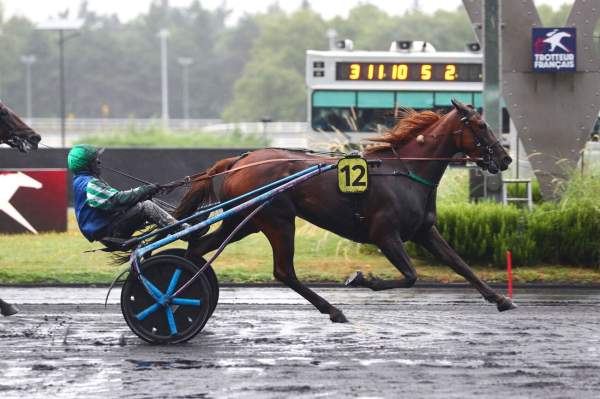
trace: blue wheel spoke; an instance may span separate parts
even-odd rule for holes
[[[181,269],[177,268],[173,274],[170,282],[165,295],[169,296],[173,293],[175,289],[181,274]]]
[[[199,299],[178,298],[172,298],[171,301],[172,304],[176,305],[201,306],[203,300]]]
[[[165,309],[167,317],[169,327],[171,335],[177,335],[178,332],[174,317],[174,314],[170,307],[166,307]]]
[[[154,299],[158,300],[163,297],[163,293],[150,281],[144,277],[142,277],[142,280],[146,286],[150,290],[152,295],[153,295]]]
[[[137,314],[136,317],[140,321],[145,319],[146,317],[155,312],[161,307],[161,305],[157,303],[156,303]]]

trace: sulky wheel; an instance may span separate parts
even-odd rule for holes
[[[197,279],[177,297],[170,297],[196,273],[198,267],[188,260],[177,256],[167,255],[157,255],[143,261],[139,266],[143,277],[150,288],[152,296],[146,289],[136,273],[130,273],[123,286],[121,296],[121,304],[122,312],[127,323],[133,332],[142,339],[153,344],[180,343],[191,339],[201,331],[210,316],[212,288],[207,278],[202,274]]]
[[[211,286],[211,307],[209,317],[212,315],[218,303],[219,295],[219,285],[218,281],[217,276],[213,268],[210,266],[205,269],[203,273],[207,278]],[[186,250],[182,248],[172,248],[165,250],[158,253],[155,255],[171,255],[178,256],[184,258],[186,254]],[[197,267],[202,267],[206,262],[205,258],[200,258],[194,262]]]

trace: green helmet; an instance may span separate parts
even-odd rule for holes
[[[88,170],[90,165],[96,158],[101,152],[99,149],[92,145],[84,144],[73,146],[69,152],[67,161],[68,169],[72,172],[79,172],[83,171]]]

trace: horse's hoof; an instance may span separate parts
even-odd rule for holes
[[[9,316],[13,315],[19,312],[18,308],[15,306],[7,303],[4,307],[3,305],[1,309],[1,314],[6,317]]]
[[[345,283],[345,286],[354,287],[362,287],[364,286],[365,280],[364,276],[361,271],[356,271],[349,276]]]
[[[333,308],[333,309],[330,313],[330,320],[335,323],[347,323],[348,321],[344,314],[338,309],[337,308]]]
[[[514,309],[518,308],[516,307],[518,306],[514,304],[510,298],[504,296],[503,300],[497,303],[497,310],[501,312]]]

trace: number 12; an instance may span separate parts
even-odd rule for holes
[[[345,175],[345,186],[364,187],[368,184],[362,179],[365,177],[366,171],[363,165],[355,165],[350,168],[350,166],[346,165],[339,170]],[[358,176],[351,182],[351,170],[359,172]]]

